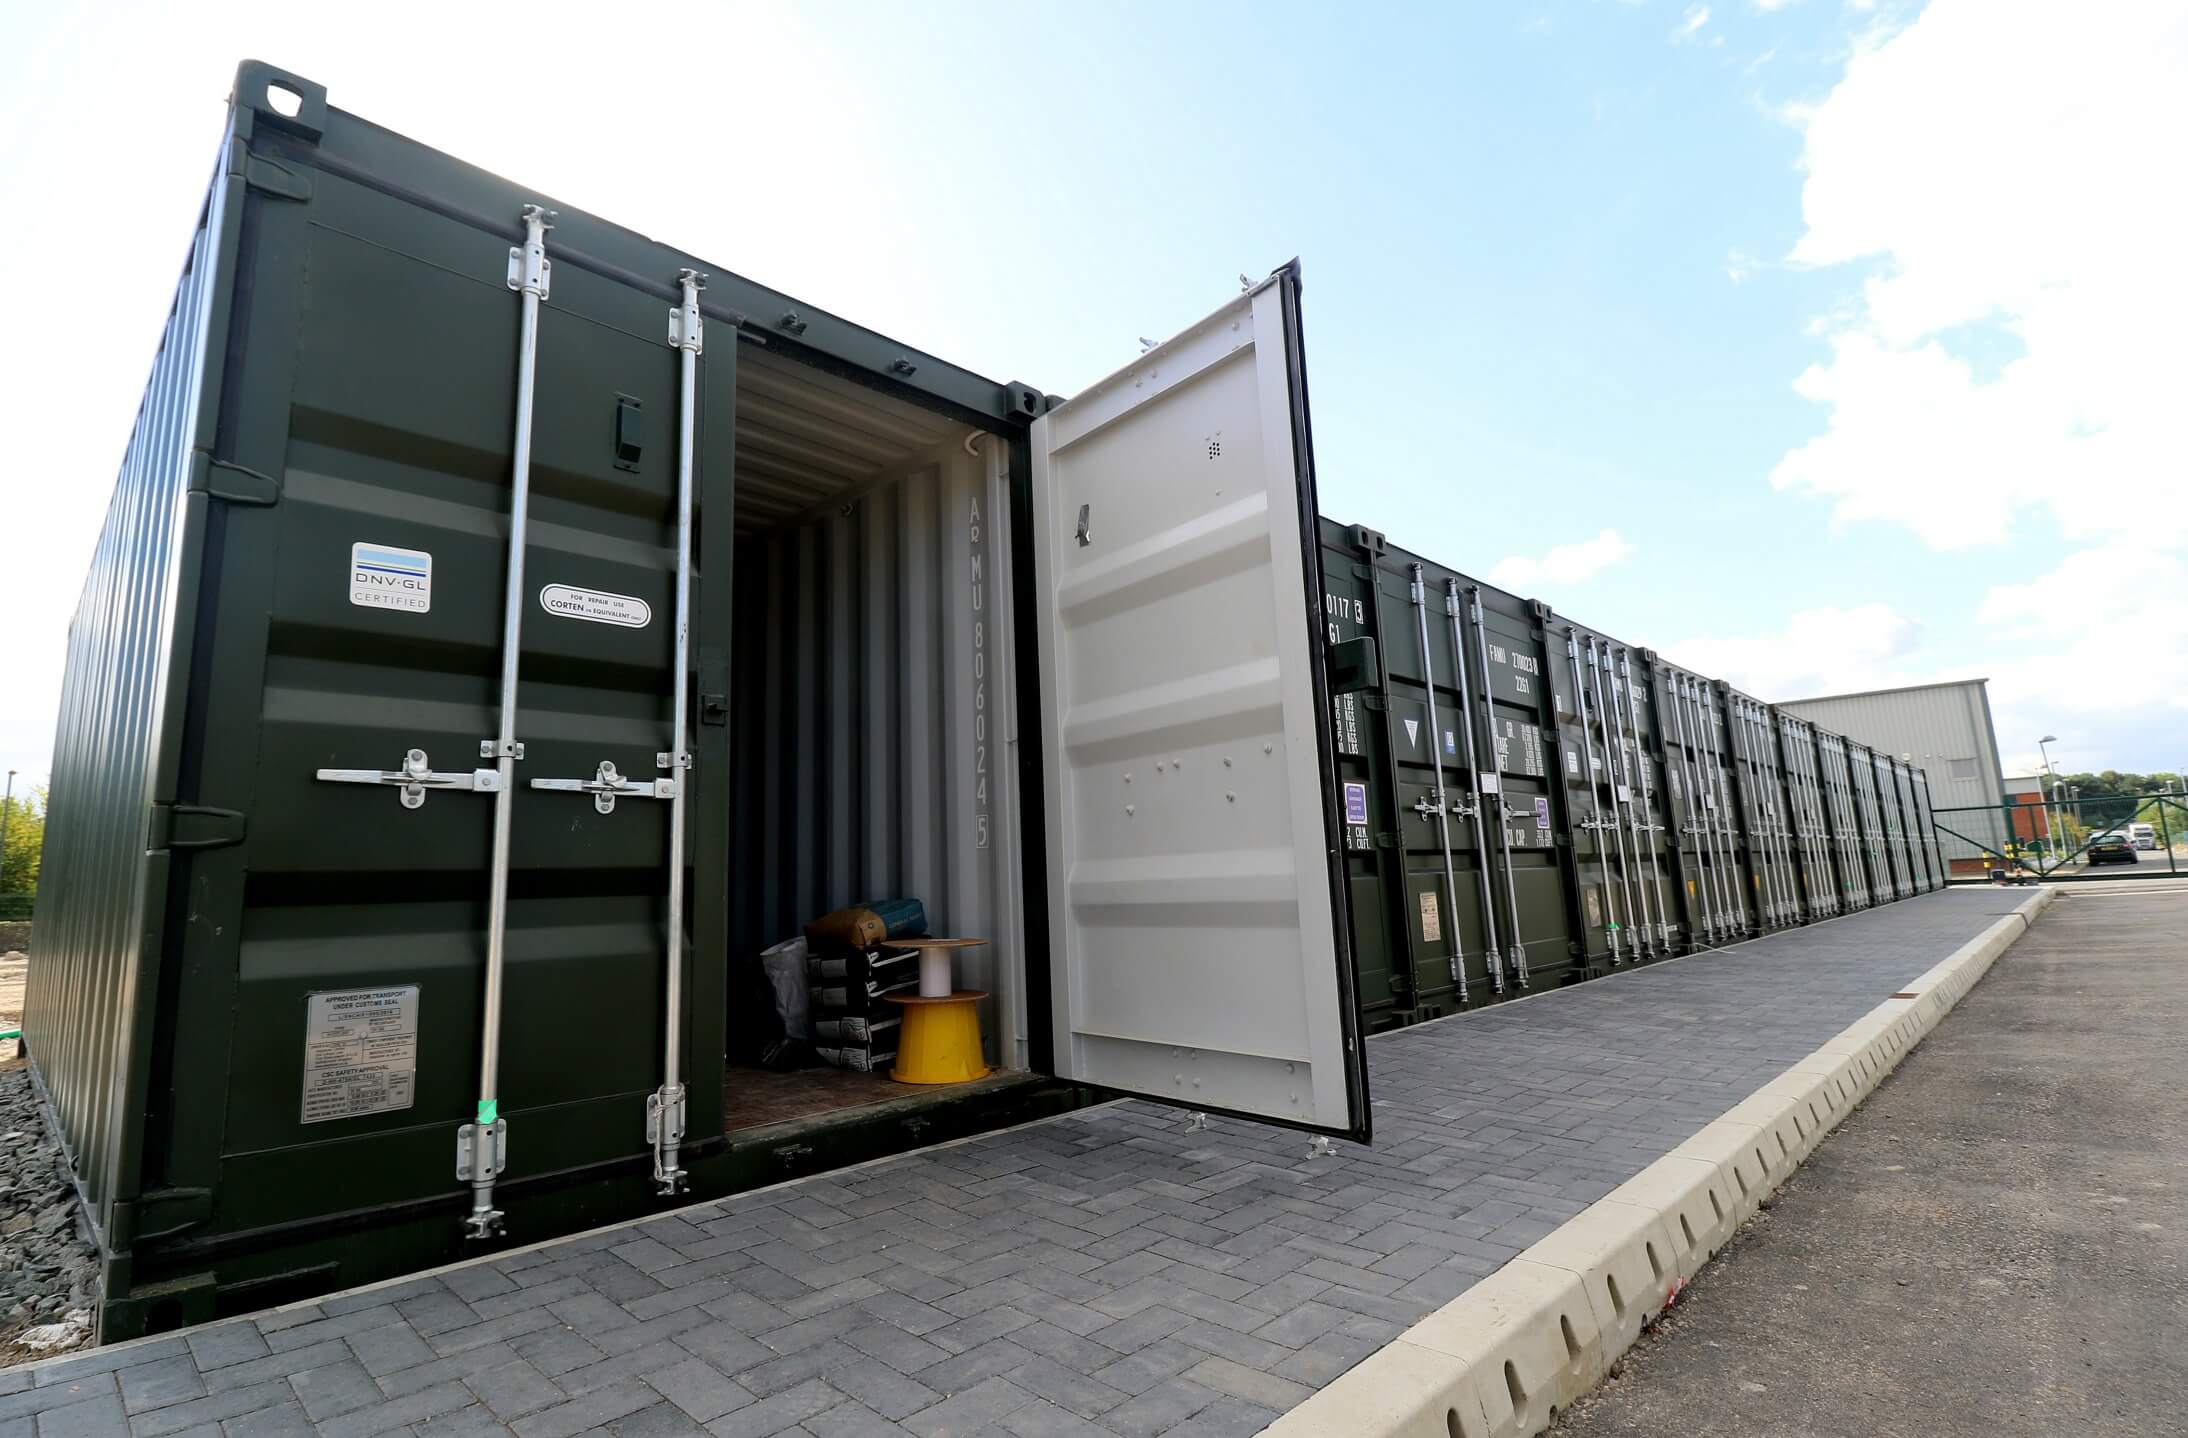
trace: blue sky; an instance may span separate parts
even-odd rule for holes
[[[873,5],[626,7],[604,28],[595,7],[536,5],[537,36],[511,42],[504,7],[391,7],[371,27],[279,6],[8,11],[0,35],[0,193],[52,197],[0,240],[0,266],[54,281],[16,296],[0,360],[0,415],[20,435],[64,418],[87,442],[0,480],[23,626],[6,659],[21,699],[0,725],[6,763],[42,772],[64,628],[207,167],[233,62],[253,54],[319,80],[344,107],[975,369],[1068,393],[1223,301],[1243,273],[1302,258],[1323,509],[1742,683],[1767,698],[1989,673],[2009,769],[2044,731],[2068,767],[2188,766],[2188,584],[2176,356],[2132,338],[2182,307],[2177,259],[2117,235],[2181,233],[2179,200],[2089,179],[2165,173],[2162,136],[2188,130],[2181,3],[2123,4],[2101,30],[2013,0],[1668,2],[1405,6]],[[118,276],[109,329],[87,333],[82,298]]]

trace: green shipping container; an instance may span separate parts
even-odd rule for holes
[[[248,62],[70,640],[26,1043],[104,1254],[104,1339],[276,1302],[1121,1094],[1368,1138],[1331,769],[1298,268],[1289,265],[1070,401],[982,378],[340,112],[305,78]],[[990,1080],[933,1090],[850,1069],[788,1086],[751,1051],[776,1010],[758,953],[836,906],[897,895],[920,899],[933,931],[985,940],[954,971],[979,1008]]]

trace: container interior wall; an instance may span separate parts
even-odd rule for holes
[[[1018,925],[1018,868],[1004,750],[1012,704],[1003,440],[987,436],[967,451],[968,427],[783,360],[748,354],[740,376],[737,474],[740,522],[733,629],[730,944],[733,1006],[753,994],[758,952],[828,911],[865,900],[911,896],[924,904],[931,933],[990,941],[955,957],[957,987],[986,991],[981,1025],[990,1062],[1024,1066],[1013,1002],[1023,957]]]

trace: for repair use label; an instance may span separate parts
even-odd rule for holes
[[[309,1123],[411,1108],[414,1102],[418,1033],[419,987],[411,986],[315,993],[307,996],[301,1112],[301,1122]]]
[[[562,617],[623,627],[643,628],[651,622],[651,609],[645,601],[636,597],[555,584],[543,588],[538,599],[544,610]]]
[[[431,553],[366,542],[352,544],[349,586],[350,603],[361,606],[422,613],[430,611],[432,560]]]

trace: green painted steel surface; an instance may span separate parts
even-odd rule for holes
[[[1382,1029],[1843,913],[1935,887],[1926,868],[1935,837],[1917,771],[1663,658],[1394,546],[1381,532],[1324,519],[1320,525],[1326,637],[1346,673],[1332,706],[1362,1021]],[[1515,911],[1528,960],[1525,986],[1513,967],[1500,988],[1488,953],[1510,948]],[[1482,802],[1486,842],[1477,849],[1468,803]],[[1456,598],[1461,642],[1454,646],[1447,596]],[[1462,723],[1472,724],[1476,761],[1469,762]],[[1452,972],[1454,947],[1461,956],[1464,997]],[[1476,595],[1482,610],[1478,639],[1471,618]]]

